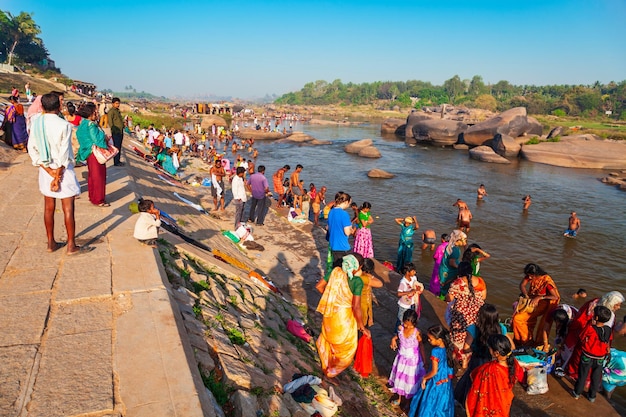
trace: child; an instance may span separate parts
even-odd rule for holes
[[[433,255],[434,262],[433,269],[429,286],[430,291],[435,295],[438,296],[440,295],[440,286],[439,273],[440,265],[444,255],[444,251],[449,241],[449,235],[445,233],[441,235],[441,243],[436,249]]]
[[[397,294],[399,298],[398,303],[398,318],[397,325],[403,322],[404,313],[410,309],[416,310],[419,319],[421,307],[419,301],[419,297],[425,287],[418,281],[414,265],[412,263],[404,264],[402,271],[403,277],[400,282],[398,287]]]
[[[500,334],[491,334],[488,339],[489,352],[495,359],[482,365],[471,372],[472,385],[465,402],[467,415],[473,417],[486,416],[509,417],[513,396],[513,388],[515,381],[515,362],[511,354],[512,350],[511,343],[507,336]]]
[[[155,208],[153,201],[141,199],[138,204],[139,213],[134,230],[134,237],[144,244],[154,248],[156,247],[156,241],[158,237],[158,228],[161,224],[160,215],[160,211]]]
[[[389,383],[392,392],[398,394],[398,398],[392,404],[399,406],[403,396],[410,398],[417,392],[418,384],[424,373],[423,362],[423,348],[421,334],[417,328],[418,316],[414,310],[406,310],[403,316],[402,325],[398,326],[398,333],[392,338],[390,347],[393,351],[398,350],[391,372],[389,379]]]
[[[486,259],[490,258],[490,254],[486,253],[478,244],[474,243],[467,247],[463,254],[462,261],[466,261],[470,263],[472,267],[473,275],[476,276],[480,276],[480,263]]]
[[[604,360],[610,352],[610,344],[612,340],[612,328],[605,324],[611,319],[612,313],[607,307],[599,305],[594,308],[594,315],[592,320],[583,330],[580,336],[579,344],[582,349],[578,372],[578,377],[572,394],[575,399],[579,398],[583,391],[588,376],[591,374],[591,382],[589,386],[588,397],[590,402],[594,402],[601,382]]]
[[[361,254],[365,258],[374,258],[371,229],[370,226],[374,221],[370,212],[371,208],[371,204],[364,201],[358,212],[357,221],[356,220],[357,229],[354,242],[354,252]]]
[[[452,384],[452,380],[455,372],[453,366],[453,347],[448,330],[440,325],[436,325],[429,328],[427,332],[427,337],[429,342],[433,347],[431,354],[431,370],[423,377],[420,387],[411,402],[410,409],[408,416],[411,417],[423,416],[454,417],[454,404]]]

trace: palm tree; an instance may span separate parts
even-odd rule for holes
[[[10,12],[5,12],[6,19],[2,19],[2,28],[8,35],[9,40],[12,42],[8,55],[8,64],[11,65],[14,52],[18,43],[25,42],[40,44],[41,40],[37,37],[41,32],[40,28],[34,21],[29,13],[23,12],[16,16],[13,16]]]

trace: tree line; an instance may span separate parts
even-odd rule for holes
[[[321,80],[307,83],[300,91],[284,94],[275,101],[276,104],[307,105],[342,105],[381,104],[392,108],[396,106],[403,108],[421,108],[425,106],[437,106],[445,103],[495,111],[501,111],[514,107],[526,107],[529,114],[547,114],[591,117],[606,116],[615,119],[626,120],[626,80],[604,84],[597,81],[592,85],[549,85],[545,86],[525,85],[514,85],[505,80],[500,81],[495,84],[486,84],[481,76],[476,75],[471,79],[463,80],[456,74],[439,86],[428,82],[416,80],[402,81],[380,81],[360,84],[350,83],[344,84],[338,79],[331,83]]]
[[[14,16],[9,12],[0,10],[0,61],[11,65],[16,63],[21,64],[37,64],[44,60],[49,58],[49,54],[45,46],[43,41],[39,36],[41,33],[40,27],[35,23],[31,14],[24,12]]]

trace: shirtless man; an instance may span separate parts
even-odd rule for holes
[[[466,203],[460,199],[456,199],[458,200],[452,205],[458,207],[459,213],[458,211],[457,220],[457,224],[460,228],[460,218],[461,212],[463,209],[467,209],[468,207]]]
[[[295,169],[294,173],[292,173],[290,178],[289,187],[294,199],[294,209],[299,216],[302,212],[302,198],[305,193],[299,178],[299,173],[302,171],[303,167],[302,165],[298,164]]]
[[[527,211],[532,203],[530,195],[527,195],[522,199],[523,203],[523,211]]]
[[[430,250],[433,251],[435,248],[436,238],[436,234],[434,230],[431,229],[425,230],[422,235],[422,239],[423,243],[421,247],[422,250],[424,250],[430,246]]]
[[[320,190],[316,194],[313,200],[312,205],[314,220],[314,226],[319,226],[319,217],[321,209],[321,204],[326,204],[325,199],[325,194],[327,190],[326,186],[322,186]]]
[[[461,210],[459,212],[459,226],[460,230],[466,233],[470,232],[470,222],[472,218],[472,214],[467,206],[466,206]]]
[[[272,180],[273,178],[273,184],[274,190],[278,195],[278,201],[277,208],[281,208],[283,202],[285,198],[285,189],[283,184],[284,180],[284,176],[286,172],[290,170],[290,165],[284,165],[283,167],[278,169],[273,175]]]
[[[488,195],[485,188],[484,184],[480,184],[479,188],[477,190],[477,199],[479,200],[483,200],[484,196],[486,196]]]
[[[218,159],[210,170],[211,178],[211,195],[212,195],[215,207],[215,211],[219,211],[218,210],[221,205],[221,211],[225,211],[224,204],[224,184],[223,177],[227,175],[222,165],[222,161]],[[218,203],[218,197],[219,199],[219,206]]]
[[[564,235],[564,236],[571,237],[576,237],[581,225],[580,219],[577,216],[576,212],[571,212],[571,214],[569,218],[569,224],[568,229],[565,230]]]

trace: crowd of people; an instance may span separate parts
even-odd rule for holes
[[[408,417],[426,415],[436,409],[439,415],[454,416],[455,401],[465,408],[468,416],[509,415],[518,368],[513,353],[517,348],[521,354],[531,347],[554,356],[557,364],[555,376],[568,376],[574,383],[573,398],[579,398],[586,389],[589,402],[594,402],[601,383],[603,364],[609,353],[612,337],[626,333],[624,322],[616,323],[615,314],[625,299],[620,292],[613,291],[582,306],[580,310],[564,302],[552,277],[537,264],[529,263],[523,269],[523,277],[519,286],[520,297],[514,305],[513,315],[508,327],[501,321],[498,309],[487,301],[487,280],[481,275],[481,263],[490,258],[490,254],[475,243],[467,244],[471,215],[465,202],[459,200],[453,204],[458,207],[457,228],[441,236],[441,243],[433,250],[435,233],[432,229],[422,234],[422,250],[432,250],[435,264],[429,285],[429,290],[447,302],[446,324],[428,329],[423,336],[418,327],[421,309],[420,298],[426,287],[418,279],[412,259],[414,249],[413,236],[420,226],[414,215],[394,219],[401,229],[395,270],[402,275],[397,289],[398,311],[396,324],[397,332],[389,345],[397,354],[389,378],[389,386],[397,404],[409,405]],[[348,367],[356,354],[360,363],[358,331],[368,339],[371,321],[365,321],[360,299],[365,289],[371,290],[369,273],[363,272],[363,265],[371,256],[371,230],[363,231],[371,222],[370,204],[354,205],[349,194],[339,191],[330,205],[327,230],[330,270],[316,287],[323,295],[317,309],[323,316],[322,333],[317,341],[323,374],[332,379]],[[568,230],[575,231],[580,228],[580,220],[572,212]],[[427,341],[432,347],[431,360],[426,361],[424,345]],[[581,288],[571,299],[581,301],[587,293]],[[488,194],[482,184],[477,191],[477,198],[482,199]],[[556,340],[550,341],[552,324],[556,324]],[[528,210],[530,196],[525,197],[523,210]],[[355,212],[353,220],[348,213],[350,207]],[[454,388],[451,381],[461,375]],[[626,384],[626,379],[617,383]]]
[[[398,351],[388,380],[397,404],[410,400],[409,417],[425,415],[436,409],[439,415],[453,416],[455,400],[465,408],[469,416],[508,415],[513,397],[515,366],[512,353],[515,348],[535,348],[556,354],[555,375],[571,377],[575,384],[571,395],[578,400],[587,386],[587,398],[593,403],[600,388],[602,370],[614,336],[626,334],[626,326],[614,316],[625,300],[621,293],[613,291],[587,302],[579,308],[565,303],[553,278],[537,264],[529,263],[524,268],[510,329],[502,325],[497,307],[487,302],[487,283],[481,272],[481,263],[491,256],[477,244],[467,245],[472,215],[466,203],[459,199],[453,205],[458,208],[457,225],[450,233],[442,234],[438,246],[435,232],[429,229],[422,234],[422,250],[432,250],[435,263],[428,289],[447,303],[446,323],[430,327],[424,334],[418,328],[425,285],[419,281],[413,261],[414,236],[419,227],[416,216],[397,217],[394,221],[401,227],[395,270],[402,275],[396,292],[398,308],[397,321],[388,325],[398,329],[389,346]],[[349,367],[358,354],[359,336],[371,339],[369,327],[373,326],[372,289],[384,285],[373,274],[374,250],[371,229],[374,219],[370,202],[353,203],[350,194],[339,190],[332,201],[326,202],[326,187],[312,184],[306,189],[300,176],[305,167],[298,163],[290,176],[291,166],[286,164],[274,173],[271,180],[279,208],[288,205],[299,215],[308,218],[312,211],[314,225],[320,225],[320,218],[327,218],[328,263],[327,274],[315,286],[322,295],[316,310],[323,316],[321,333],[316,342],[323,374],[331,380]],[[115,146],[119,151],[113,158],[113,166],[121,166],[123,134],[130,126],[119,110],[120,100],[114,97],[104,125],[111,133],[105,133],[98,106],[91,102],[64,105],[62,93],[52,92],[36,98],[26,114],[19,104],[12,100],[11,143],[17,149],[27,149],[34,165],[39,167],[39,188],[44,197],[44,216],[49,252],[61,248],[54,235],[54,213],[57,198],[61,200],[68,237],[66,247],[68,256],[87,252],[75,243],[74,200],[81,192],[74,170],[75,161],[87,166],[87,185],[89,200],[94,206],[106,207],[106,164],[98,160],[94,152]],[[273,198],[264,165],[255,165],[258,154],[253,140],[238,141],[228,130],[214,126],[200,139],[185,131],[137,127],[136,137],[151,149],[156,163],[172,176],[176,176],[182,155],[201,158],[210,164],[210,182],[215,211],[225,211],[225,178],[229,181],[235,208],[234,229],[248,221],[262,227]],[[149,199],[139,203],[140,214],[134,236],[146,245],[154,246],[160,221],[159,211]],[[572,211],[565,234],[574,237],[580,228],[580,219]],[[478,200],[488,195],[483,184],[477,190]],[[225,153],[231,143],[230,151],[235,159],[232,167]],[[530,195],[523,198],[523,211],[530,208]],[[587,295],[581,288],[573,298],[580,300]],[[247,159],[237,153],[247,149],[252,158]],[[433,348],[426,361],[426,342]],[[453,388],[458,369],[463,375]],[[246,217],[245,206],[249,200],[251,204]],[[556,337],[550,340],[553,323]],[[27,137],[21,137],[22,124]],[[224,154],[217,151],[223,144]]]

